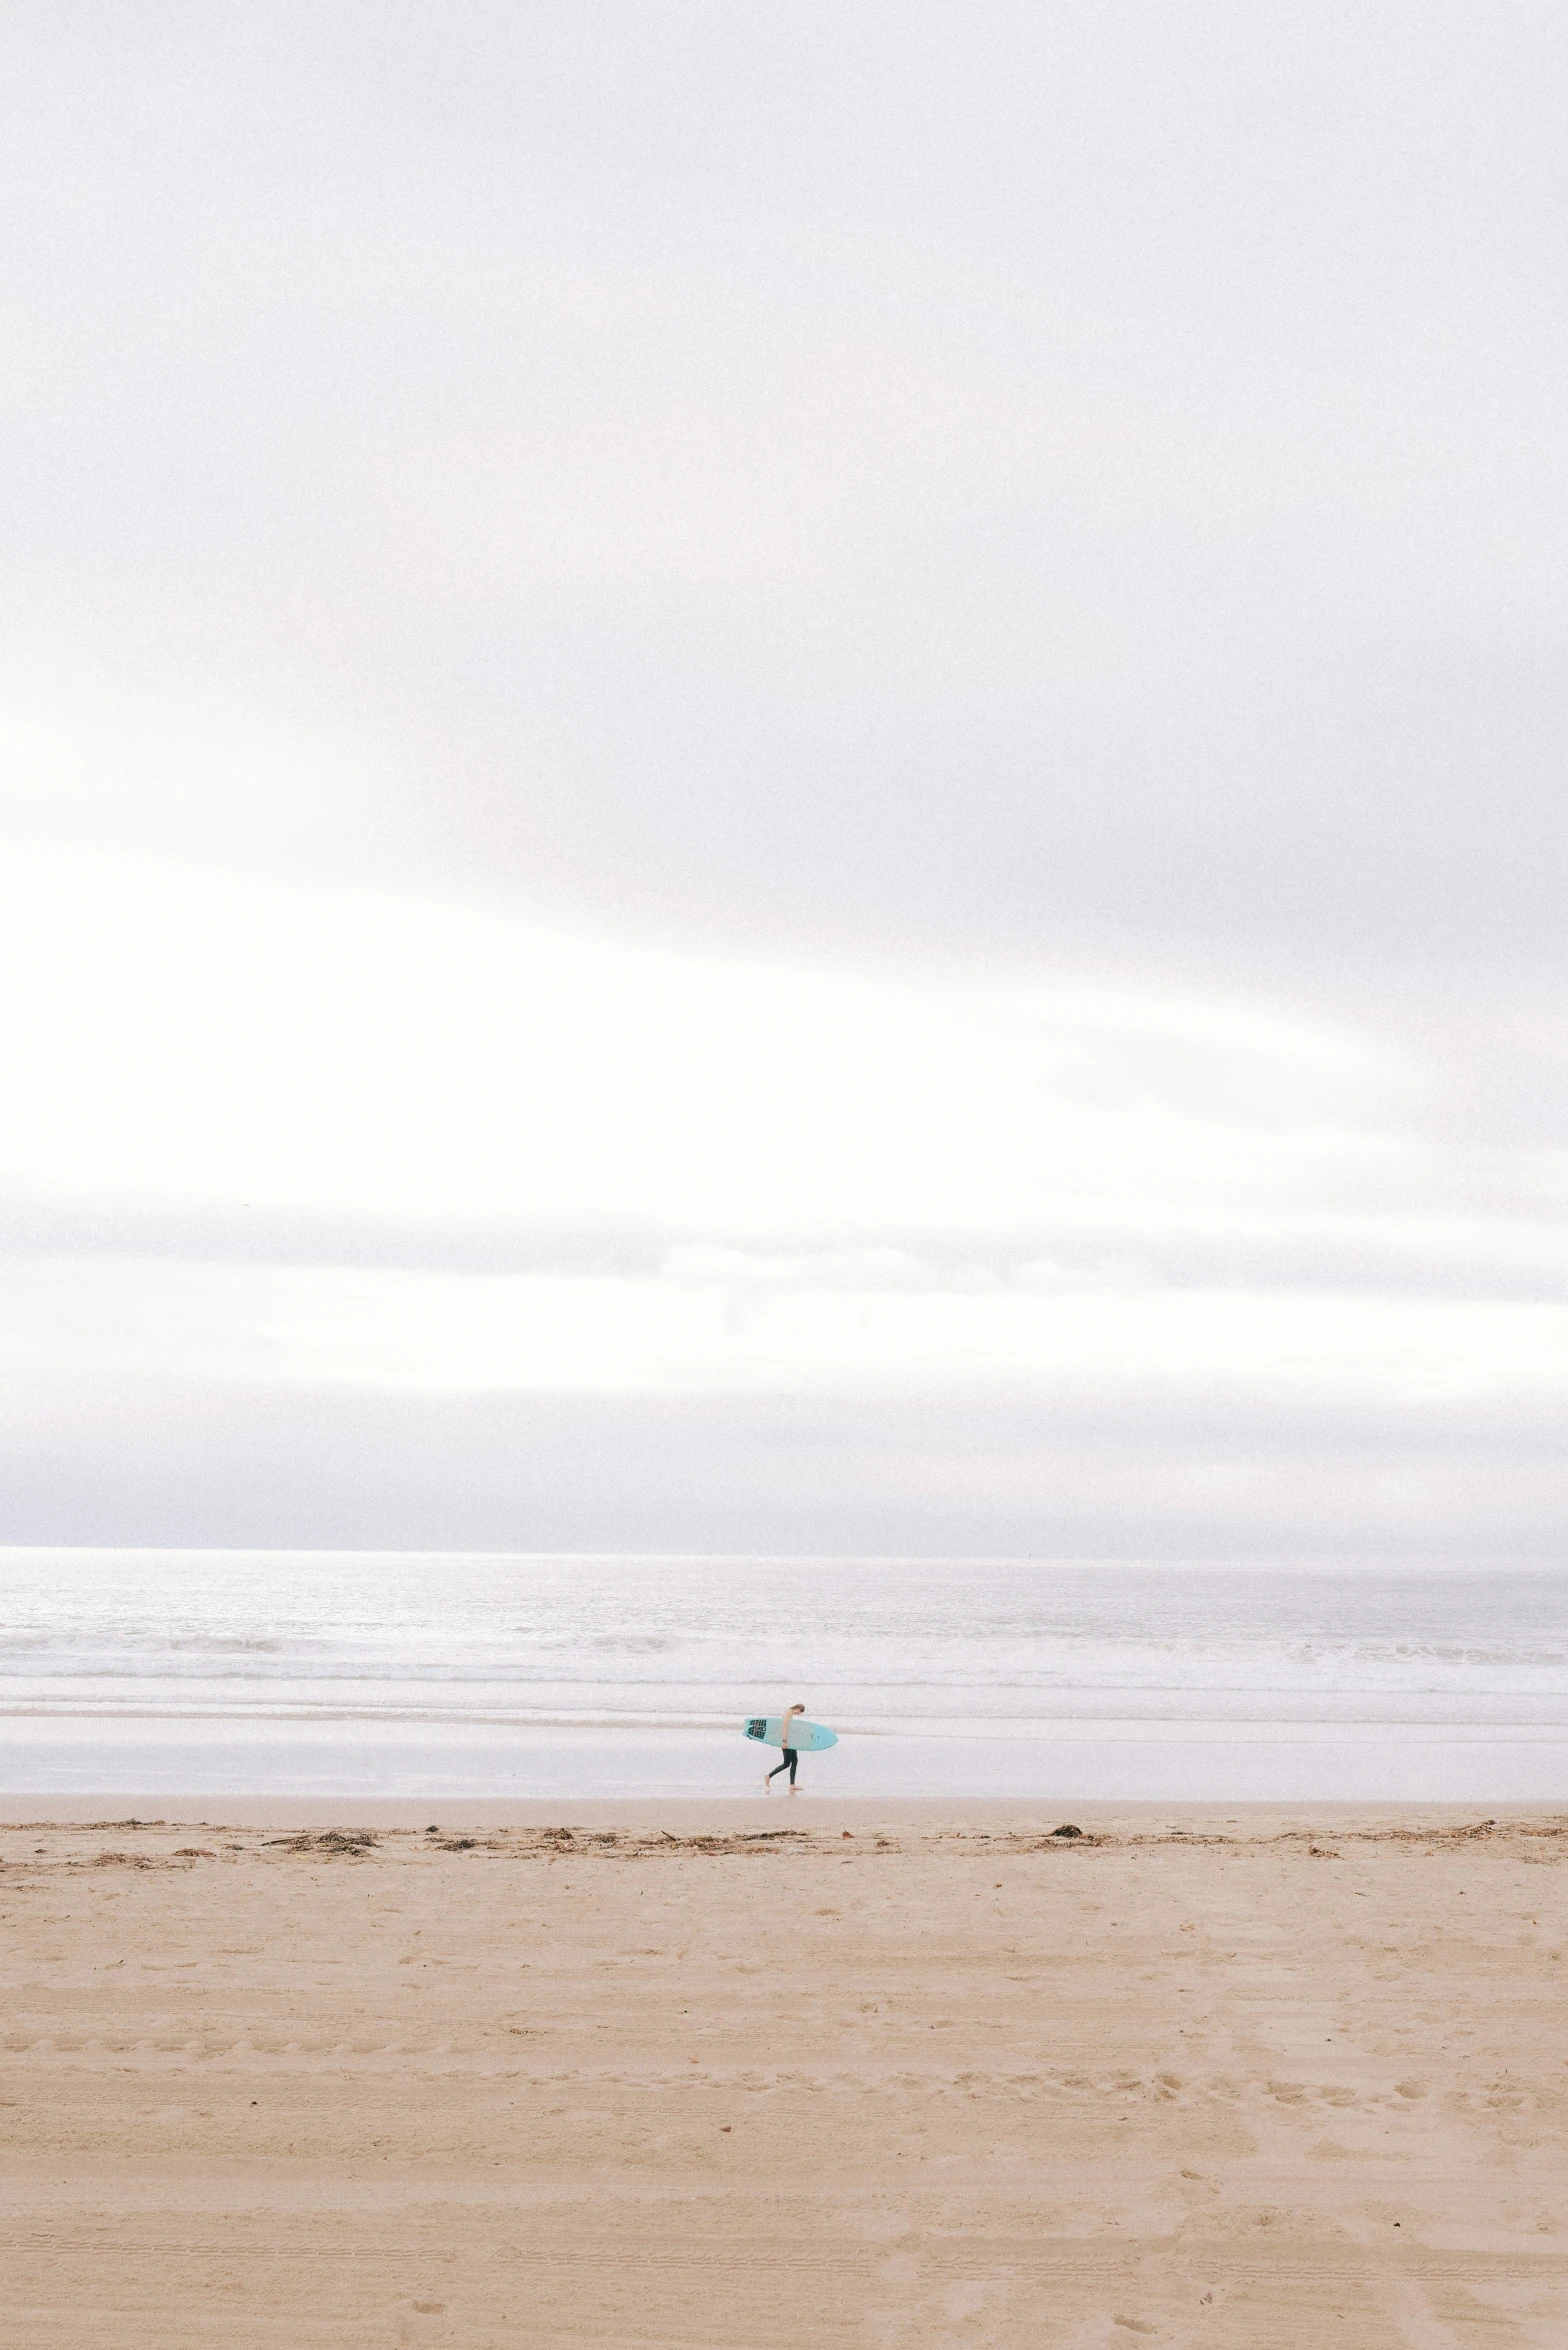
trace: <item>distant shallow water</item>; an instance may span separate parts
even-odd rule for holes
[[[1174,1567],[1122,1562],[586,1558],[482,1555],[0,1551],[0,1790],[310,1795],[595,1796],[756,1794],[764,1765],[738,1724],[798,1698],[841,1731],[840,1747],[801,1766],[817,1795],[1037,1795],[1047,1798],[1549,1800],[1568,1796],[1568,1573],[1556,1569],[1332,1566]]]

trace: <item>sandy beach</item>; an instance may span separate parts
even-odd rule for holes
[[[1037,1806],[880,1805],[481,1806],[423,1819],[408,1806],[249,1806],[69,1825],[70,1802],[12,1798],[0,1836],[6,2339],[23,2350],[416,2344],[795,2350],[800,2344],[1107,2346],[1559,2346],[1568,2336],[1567,1816],[1077,1809],[1075,1839]]]

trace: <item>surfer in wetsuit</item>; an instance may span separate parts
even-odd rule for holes
[[[792,1794],[796,1789],[797,1751],[792,1742],[793,1725],[797,1717],[802,1716],[805,1710],[803,1704],[798,1703],[789,1708],[783,1719],[781,1741],[783,1749],[783,1759],[779,1766],[765,1774],[765,1789],[769,1786],[772,1778],[786,1769],[789,1774],[789,1790]]]

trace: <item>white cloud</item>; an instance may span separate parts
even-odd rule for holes
[[[434,1223],[634,1220],[672,1234],[658,1271],[455,1272],[119,1258],[19,1257],[9,1270],[7,1342],[13,1368],[456,1393],[878,1393],[1028,1386],[1063,1394],[1236,1392],[1294,1407],[1357,1396],[1382,1404],[1556,1396],[1566,1383],[1568,1323],[1550,1298],[1487,1293],[1500,1264],[1549,1285],[1568,1261],[1564,1234],[1423,1207],[1452,1177],[1399,1120],[1417,1079],[1350,1037],[1246,1009],[1133,993],[898,984],[626,947],[392,898],[258,883],[137,859],[31,848],[6,861],[0,927],[8,1001],[30,1007],[5,1033],[3,1174],[17,1194],[156,1200],[171,1214],[311,1212]],[[1270,1254],[1364,1251],[1385,1267],[1384,1295],[1269,1275]],[[1459,1262],[1476,1270],[1475,1295],[1423,1296],[1396,1274]],[[1160,1261],[1184,1250],[1204,1261],[1182,1277]]]
[[[600,1395],[901,1394],[1032,1390],[1076,1401],[1241,1396],[1251,1409],[1568,1402],[1568,1306],[1236,1291],[1096,1288],[1051,1296],[999,1285],[990,1292],[857,1285],[854,1267],[803,1266],[795,1280],[679,1261],[655,1278],[566,1275],[484,1276],[358,1269],[184,1266],[98,1258],[13,1260],[0,1277],[5,1312],[0,1354],[12,1373],[134,1380],[137,1376],[389,1391]]]
[[[135,859],[30,848],[9,855],[0,884],[0,971],[10,1002],[29,1007],[5,1035],[3,1172],[14,1185],[284,1208],[441,1217],[641,1217],[706,1234],[1038,1226],[1053,1215],[1240,1213],[1383,1189],[1402,1146],[1364,1123],[1376,1062],[1344,1037],[1217,1006],[1087,992],[902,985],[615,945],[391,898],[253,882]]]
[[[1237,1526],[1387,1525],[1379,1479],[1429,1493],[1408,1524],[1485,1526],[1509,1494],[1559,1524],[1558,1475],[1528,1465],[1558,1411],[1567,1249],[1559,946],[1568,842],[1561,765],[1558,251],[1561,26],[1439,8],[1415,48],[1394,18],[1043,9],[975,29],[950,8],[844,12],[420,11],[390,0],[368,46],[345,16],[38,12],[8,62],[4,636],[0,650],[0,1173],[6,1494],[34,1493],[38,1527],[442,1529],[471,1482],[495,1498],[463,1524],[515,1534],[513,1424],[579,1431],[577,1484],[538,1434],[553,1540],[578,1540],[618,1446],[630,1526],[700,1543],[726,1522],[774,1541],[834,1444],[855,1541],[924,1540],[917,1491],[996,1492],[1047,1499],[1071,1486],[1196,1527],[1204,1477],[1230,1481]],[[230,1463],[251,1446],[256,1485],[230,1509]]]

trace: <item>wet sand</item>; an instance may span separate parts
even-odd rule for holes
[[[646,2350],[796,2350],[808,2343],[1089,2350],[1141,2341],[1242,2350],[1533,2345],[1568,2342],[1568,1815],[1216,1809],[1075,1809],[1076,1839],[1037,1805],[849,1805],[777,1798],[769,1805],[466,1805],[420,1820],[410,1805],[158,1805],[164,1825],[129,1825],[130,1806],[74,1827],[90,1802],[0,1801],[0,2208],[8,2343],[60,2350],[520,2344]]]

